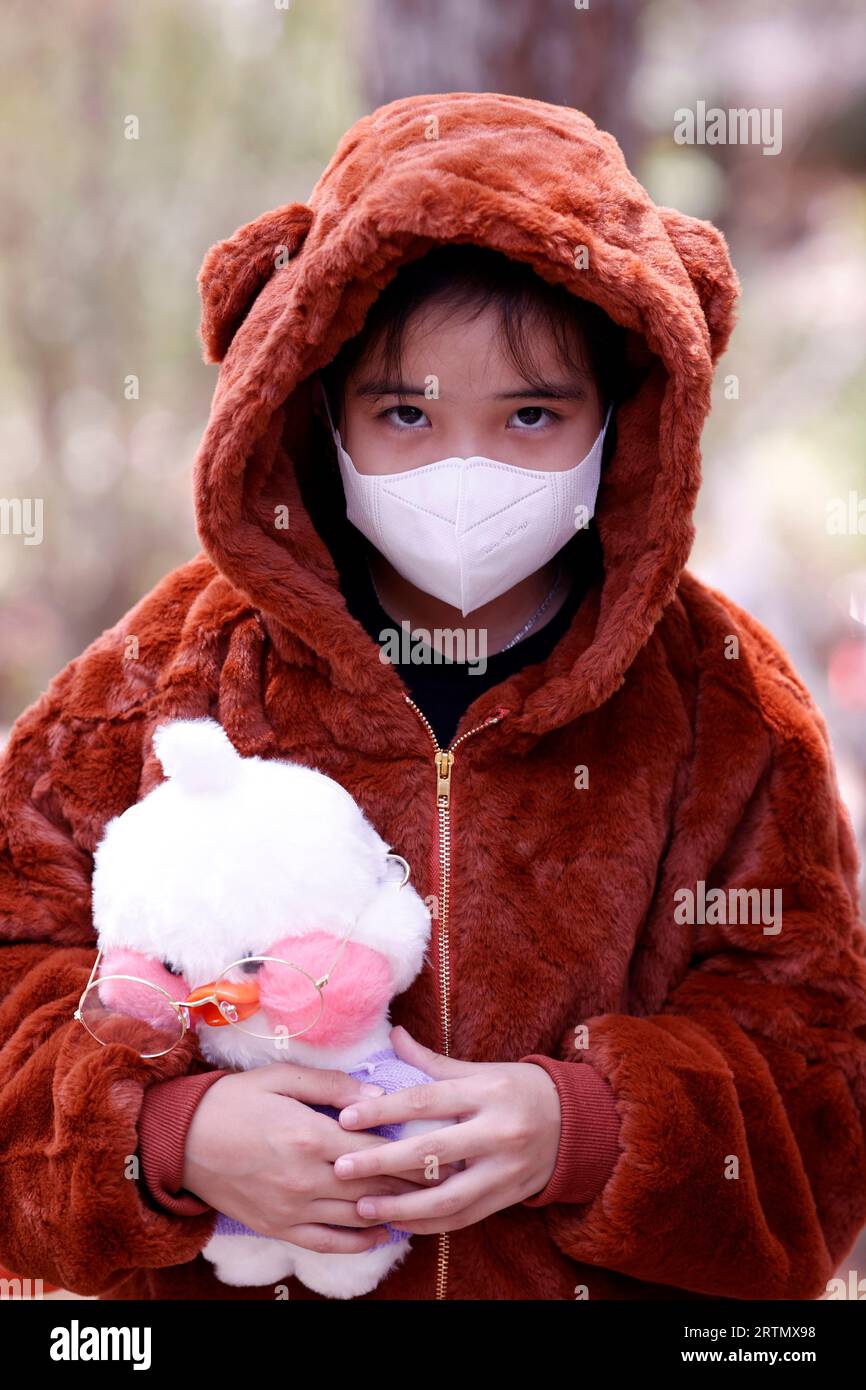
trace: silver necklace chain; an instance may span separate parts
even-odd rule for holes
[[[557,566],[553,584],[542,602],[529,619],[510,640],[510,641],[498,650],[502,652],[508,650],[524,637],[550,605],[559,586],[562,575],[561,559],[557,556]],[[368,570],[375,594],[380,606],[386,611],[377,587],[371,566],[368,560]]]
[[[557,556],[557,566],[553,584],[547,595],[528,621],[505,646],[501,647],[500,651],[507,651],[526,635],[551,603],[559,586],[561,577],[561,562]]]

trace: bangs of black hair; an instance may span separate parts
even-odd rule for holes
[[[529,327],[543,322],[552,334],[560,364],[570,373],[591,375],[598,389],[603,410],[618,399],[624,383],[625,357],[625,332],[596,305],[540,278],[527,263],[511,258],[491,248],[468,243],[446,243],[401,267],[373,304],[359,333],[345,343],[320,374],[335,420],[339,414],[346,379],[366,350],[376,347],[386,379],[400,379],[404,336],[412,316],[423,306],[433,303],[442,311],[442,321],[460,312],[471,321],[492,305],[499,313],[501,343],[510,361],[532,390],[544,391],[548,381],[533,353]]]

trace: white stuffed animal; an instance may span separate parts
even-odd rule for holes
[[[98,942],[103,951],[95,986],[101,1008],[152,1023],[153,999],[167,1007],[167,996],[115,979],[131,975],[162,987],[173,1002],[205,998],[212,1002],[167,1012],[196,1029],[202,1055],[217,1066],[241,1070],[278,1061],[340,1069],[392,1091],[432,1080],[396,1057],[389,1044],[389,1003],[414,981],[424,962],[430,931],[429,909],[406,879],[408,867],[378,835],[348,791],[319,771],[286,761],[241,757],[218,722],[204,718],[163,723],[154,731],[154,748],[168,779],[108,824],[95,854],[92,901]],[[324,1297],[352,1298],[371,1290],[409,1252],[407,1233],[392,1230],[390,1243],[352,1255],[320,1253],[257,1234],[222,1214],[204,1253],[227,1285],[265,1285],[292,1275]],[[372,1131],[389,1139],[425,1132],[444,1123],[420,1120]]]

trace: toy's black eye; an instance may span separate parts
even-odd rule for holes
[[[244,973],[255,974],[261,969],[263,962],[258,959],[248,959],[241,962],[241,968]]]
[[[179,977],[182,973],[174,963],[163,958],[160,962],[168,972],[174,976]]]

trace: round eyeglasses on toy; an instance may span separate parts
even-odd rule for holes
[[[325,1007],[324,990],[352,932],[354,923],[342,938],[332,962],[324,973],[316,978],[300,966],[273,956],[246,956],[227,965],[213,980],[194,988],[185,1000],[174,999],[162,986],[135,976],[119,974],[96,977],[104,947],[99,948],[89,979],[73,1015],[100,1044],[124,1043],[135,1048],[144,1060],[165,1055],[180,1043],[191,1025],[192,1010],[197,1010],[196,1018],[212,1027],[229,1026],[253,1038],[277,1041],[299,1037],[317,1024]],[[404,857],[390,852],[386,857],[400,862],[405,873],[396,887],[404,887],[411,873]],[[275,1033],[265,1019],[270,1012],[285,1020]]]

